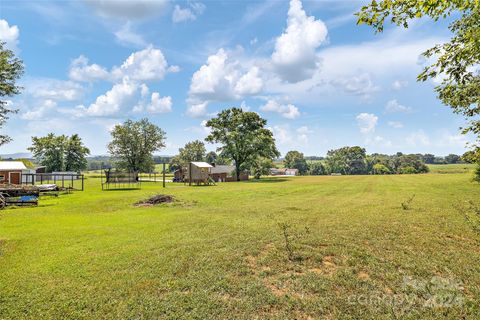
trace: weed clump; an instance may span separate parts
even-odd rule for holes
[[[299,261],[303,260],[302,256],[296,252],[296,242],[301,238],[302,238],[311,232],[306,226],[303,232],[294,232],[290,224],[284,223],[279,224],[281,230],[284,241],[284,248],[287,254],[287,258],[291,261]]]
[[[413,195],[405,201],[401,203],[401,206],[403,210],[410,210],[411,208],[411,204],[413,201],[415,197],[415,194]]]

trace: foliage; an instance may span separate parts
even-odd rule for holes
[[[16,84],[17,80],[23,75],[24,67],[22,60],[16,57],[12,51],[5,48],[6,42],[0,41],[0,128],[5,124],[8,119],[8,115],[11,113],[15,113],[18,111],[8,108],[8,102],[3,98],[13,96],[19,94],[22,88]],[[5,135],[0,135],[0,146],[11,141],[11,138]]]
[[[451,107],[455,113],[461,114],[470,120],[468,126],[463,129],[463,133],[471,132],[477,135],[480,143],[480,122],[477,118],[480,114],[480,71],[478,67],[480,63],[480,6],[478,0],[407,0],[403,1],[387,0],[376,1],[372,0],[370,4],[363,7],[357,14],[359,24],[365,23],[372,26],[378,32],[382,32],[387,18],[391,17],[391,22],[407,28],[410,20],[426,16],[436,20],[452,15],[456,19],[450,24],[449,28],[453,35],[449,42],[437,45],[422,53],[427,61],[434,61],[431,65],[427,66],[418,77],[418,81],[426,81],[430,79],[442,79],[441,84],[435,87],[439,99],[445,104]],[[480,152],[480,146],[477,146],[477,151]]]
[[[480,163],[477,163],[477,165],[474,172],[474,176],[473,180],[479,183],[480,183]]]
[[[389,174],[391,173],[390,169],[385,165],[380,163],[375,163],[377,164],[373,165],[372,172],[374,174],[380,175]]]
[[[448,164],[454,164],[460,162],[461,158],[459,155],[454,154],[450,154],[445,157],[445,162]]]
[[[279,156],[279,152],[276,148],[272,132],[266,128],[266,120],[262,118],[255,112],[245,112],[239,108],[232,108],[221,111],[215,118],[208,120],[205,126],[210,128],[211,132],[207,137],[206,141],[212,143],[218,143],[222,145],[217,149],[222,157],[226,157],[233,160],[236,168],[237,178],[239,181],[242,165],[250,163],[258,157],[263,157],[272,159]]]
[[[314,161],[310,163],[309,164],[309,168],[308,173],[311,175],[325,175],[326,173],[326,169],[322,162],[318,161]]]
[[[299,173],[303,175],[304,174],[308,171],[308,166],[303,154],[297,151],[290,151],[285,155],[284,164],[285,168],[287,168],[298,169]]]
[[[204,143],[198,140],[197,140],[190,142],[186,143],[184,147],[179,149],[179,153],[178,157],[180,162],[185,164],[194,161],[204,161],[205,157],[206,151]]]
[[[87,163],[86,156],[90,153],[89,149],[84,146],[82,141],[78,134],[73,134],[71,137],[63,135],[57,136],[51,133],[44,137],[32,137],[32,146],[28,150],[32,152],[34,157],[39,164],[46,167],[47,172],[58,171],[80,171],[87,168]]]
[[[480,162],[480,153],[478,153],[472,150],[470,150],[466,152],[461,156],[461,160],[467,163],[473,163]]]
[[[368,174],[367,165],[366,149],[356,146],[353,147],[344,147],[339,149],[333,150],[328,150],[326,160],[328,166],[331,173],[354,174]]]
[[[207,153],[205,157],[205,161],[208,163],[213,164],[211,163],[216,163],[216,161],[218,157],[218,156],[215,151],[211,151]]]
[[[112,137],[112,141],[108,145],[109,152],[116,161],[118,168],[134,172],[152,172],[154,169],[154,164],[152,154],[164,147],[165,131],[150,122],[145,118],[139,121],[128,120],[121,124],[115,126],[111,133]]]
[[[87,161],[86,156],[90,154],[90,150],[84,146],[82,141],[78,134],[74,134],[66,140],[65,153],[65,171],[74,171],[78,172],[87,168]]]
[[[18,158],[20,159],[15,159],[15,161],[21,161],[26,167],[31,169],[35,168],[34,162],[33,164],[32,161],[28,159],[24,158]]]
[[[270,173],[270,169],[274,167],[274,165],[273,160],[268,158],[262,157],[257,157],[257,158],[253,160],[249,163],[248,168],[250,172],[254,177],[255,179],[259,179],[263,175],[269,175]]]

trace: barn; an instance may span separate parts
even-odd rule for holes
[[[22,180],[22,173],[27,172],[28,170],[22,161],[0,161],[0,183],[21,184]]]

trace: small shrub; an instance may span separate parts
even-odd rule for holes
[[[287,258],[291,261],[298,261],[302,260],[302,257],[296,253],[295,246],[296,248],[296,241],[301,238],[310,233],[309,227],[305,227],[305,231],[294,233],[291,229],[291,225],[286,223],[281,223],[279,224],[284,240],[284,247],[287,254]]]
[[[401,206],[403,210],[410,210],[411,206],[411,204],[413,201],[415,197],[415,194],[413,195],[405,201],[401,203]]]
[[[470,225],[474,232],[480,234],[480,206],[475,204],[475,203],[471,200],[467,202],[468,206],[460,209],[462,211],[466,221]]]

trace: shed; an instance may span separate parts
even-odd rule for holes
[[[287,168],[285,171],[285,175],[288,176],[295,176],[299,175],[299,170],[297,169],[293,169]]]
[[[185,178],[185,182],[200,184],[200,183],[209,184],[210,180],[210,171],[212,167],[213,166],[205,162],[190,162],[186,170]]]
[[[210,171],[211,175],[211,178],[216,182],[226,182],[230,179],[227,178],[231,178],[235,176],[235,166],[231,165],[217,165],[213,164],[213,166]]]
[[[27,169],[23,162],[19,161],[0,161],[0,183],[21,184],[22,178],[22,173],[27,170]]]

